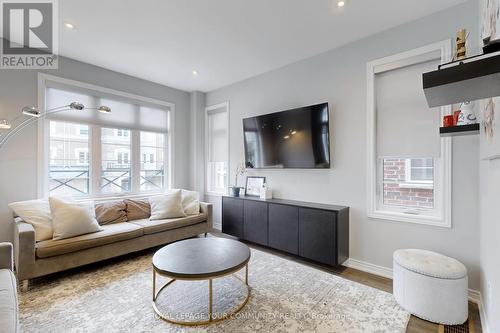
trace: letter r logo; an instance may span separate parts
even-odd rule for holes
[[[2,3],[2,24],[4,40],[3,41],[3,54],[29,54],[52,53],[53,43],[53,4],[50,2],[31,2],[33,3],[4,0]]]

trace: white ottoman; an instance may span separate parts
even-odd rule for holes
[[[464,265],[457,260],[431,251],[412,249],[395,250],[393,257],[393,291],[395,298],[399,305],[417,317],[433,322],[450,325],[456,325],[463,324],[468,318],[468,282],[467,271]]]

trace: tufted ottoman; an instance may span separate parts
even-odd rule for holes
[[[457,260],[431,251],[412,249],[404,249],[393,252],[393,288],[395,298],[399,305],[417,317],[433,322],[450,325],[456,325],[464,323],[468,316],[468,282],[467,271],[464,265]]]

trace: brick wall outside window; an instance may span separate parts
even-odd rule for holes
[[[424,185],[406,182],[406,159],[383,159],[383,166],[384,179],[383,188],[383,199],[385,205],[391,205],[404,206],[418,208],[434,208],[434,192],[433,188],[428,188],[433,184]]]

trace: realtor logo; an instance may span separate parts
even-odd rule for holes
[[[5,69],[53,69],[57,68],[58,63],[57,54],[58,38],[57,29],[57,0],[33,0],[29,2],[16,0],[0,0],[1,35],[2,39],[0,68]]]

